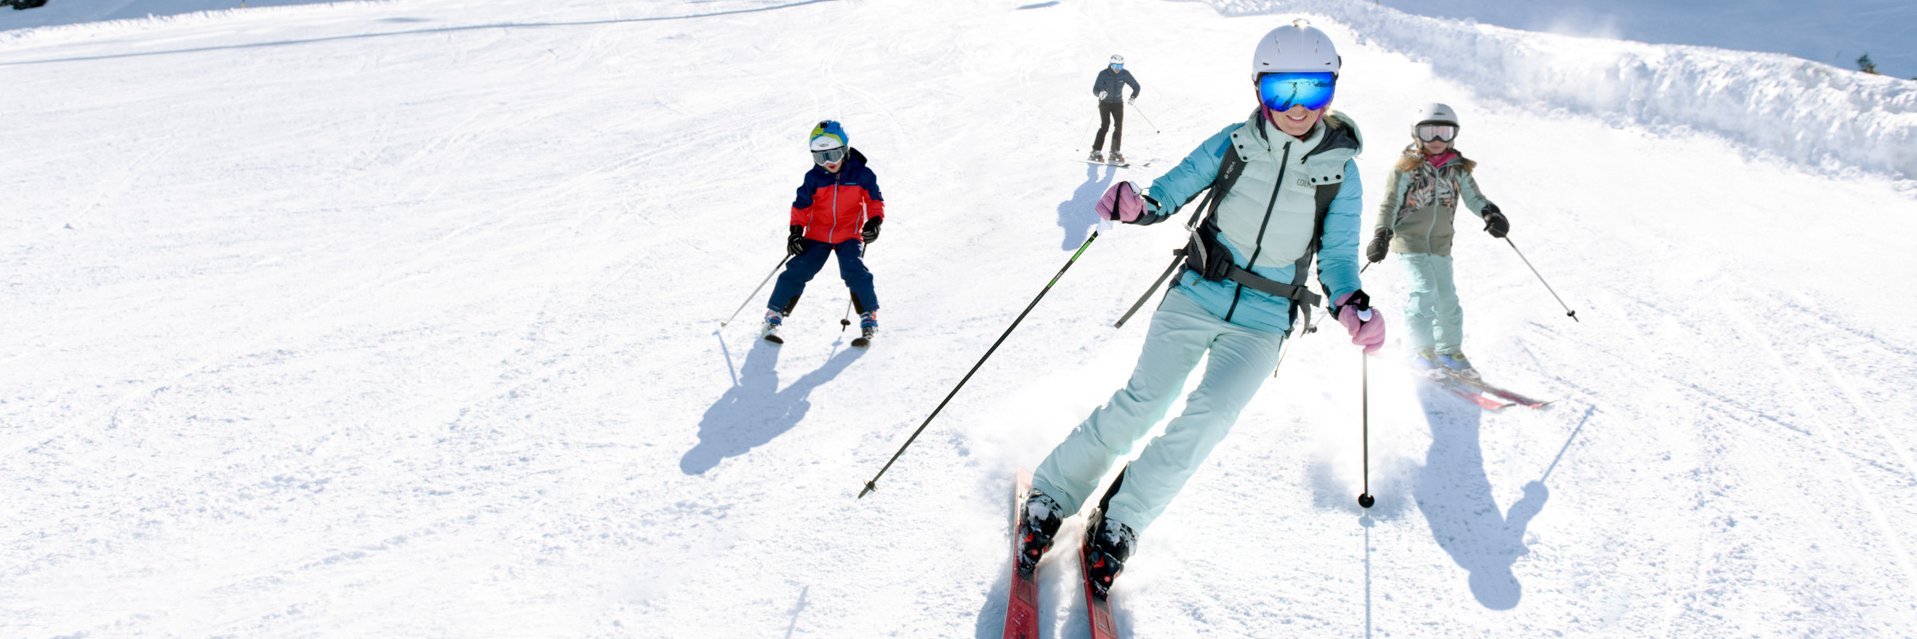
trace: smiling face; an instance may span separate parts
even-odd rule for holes
[[[1331,106],[1331,100],[1328,95],[1323,98],[1323,105],[1317,109],[1309,109],[1300,104],[1293,104],[1283,111],[1277,111],[1266,104],[1264,94],[1266,89],[1261,86],[1261,79],[1255,77],[1253,81],[1254,95],[1260,100],[1261,108],[1270,122],[1281,131],[1296,138],[1306,138]]]
[[[1325,107],[1315,110],[1305,108],[1297,104],[1285,111],[1281,112],[1265,109],[1266,116],[1279,130],[1296,138],[1304,138],[1309,134],[1329,108],[1328,103]]]
[[[1427,155],[1438,155],[1443,153],[1450,148],[1450,143],[1440,140],[1433,140],[1429,141],[1421,141],[1423,152]]]

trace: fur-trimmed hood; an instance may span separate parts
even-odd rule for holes
[[[1420,163],[1424,161],[1424,156],[1415,143],[1406,147],[1401,158],[1394,167],[1398,171],[1410,172],[1416,169]],[[1477,163],[1467,157],[1455,148],[1451,150],[1457,154],[1463,171],[1467,173],[1473,172]]]

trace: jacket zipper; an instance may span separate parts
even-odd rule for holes
[[[1278,197],[1282,189],[1289,165],[1289,154],[1292,145],[1292,141],[1286,141],[1284,147],[1279,172],[1274,185],[1274,189],[1267,205],[1267,211],[1261,223],[1253,253],[1245,268],[1250,271],[1255,265],[1256,261],[1262,252],[1262,242]],[[1244,284],[1238,284],[1234,292],[1234,297],[1225,318],[1225,322],[1230,322],[1241,297]]]
[[[839,195],[842,172],[834,174],[834,182],[832,199],[833,223],[827,236],[827,244],[831,243],[831,238],[838,229],[838,215],[837,200]]]

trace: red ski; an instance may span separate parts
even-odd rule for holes
[[[1116,624],[1111,612],[1110,595],[1099,596],[1094,588],[1089,569],[1090,564],[1087,558],[1093,536],[1092,525],[1102,517],[1102,511],[1095,509],[1088,521],[1085,541],[1080,546],[1081,581],[1085,596],[1089,617],[1090,635],[1091,639],[1117,639]]]
[[[1428,379],[1438,386],[1476,404],[1484,410],[1497,411],[1517,404],[1492,396],[1488,396],[1483,388],[1458,377],[1440,373],[1435,376],[1426,375]]]
[[[1537,400],[1485,382],[1481,377],[1477,378],[1466,377],[1454,374],[1448,374],[1452,378],[1458,380],[1465,385],[1484,393],[1512,403],[1530,408],[1543,408],[1552,402],[1545,400]]]
[[[1014,493],[1012,528],[1012,565],[1010,590],[1003,633],[1004,639],[1038,639],[1039,620],[1037,594],[1036,569],[1030,574],[1022,574],[1019,568],[1019,561],[1017,532],[1024,517],[1024,505],[1031,486],[1031,472],[1021,469],[1018,473]]]

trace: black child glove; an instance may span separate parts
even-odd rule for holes
[[[1380,262],[1387,257],[1389,249],[1389,243],[1393,236],[1393,232],[1389,229],[1383,229],[1376,233],[1366,249],[1366,260],[1373,263]]]
[[[868,244],[874,242],[880,234],[880,226],[882,222],[882,218],[869,218],[863,226],[861,234],[862,242]]]
[[[796,257],[803,252],[805,248],[803,239],[804,227],[799,225],[793,225],[789,227],[790,231],[787,246],[788,255]]]
[[[1483,216],[1486,223],[1484,230],[1495,238],[1504,238],[1510,229],[1508,220],[1496,206],[1489,206],[1484,209]]]

